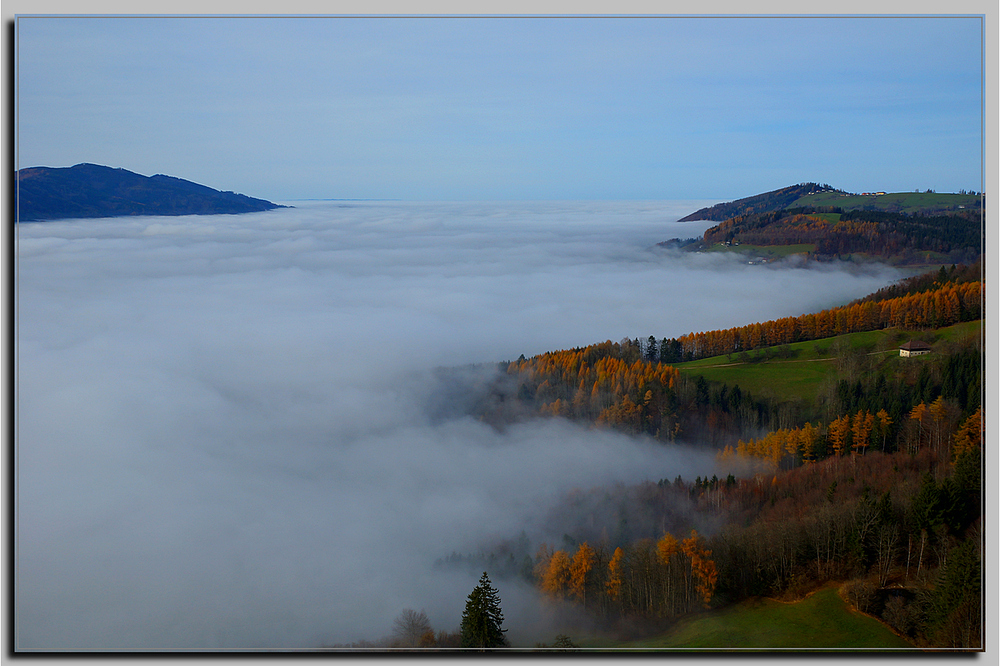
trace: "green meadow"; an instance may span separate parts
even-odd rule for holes
[[[922,362],[920,358],[898,359],[898,345],[912,339],[920,339],[933,344],[941,342],[959,342],[971,336],[979,336],[981,329],[981,321],[973,321],[931,331],[908,332],[896,329],[862,332],[762,349],[739,354],[723,355],[674,365],[681,371],[691,376],[702,375],[707,380],[739,386],[755,395],[772,397],[781,400],[799,400],[816,396],[825,383],[836,380],[845,363],[861,364],[869,370],[881,365]]]
[[[824,220],[828,222],[833,223],[840,221],[841,217],[841,213],[810,213],[810,217],[816,217]]]
[[[768,599],[755,599],[683,619],[667,632],[651,638],[615,645],[621,648],[701,649],[769,649],[780,648],[802,650],[882,649],[914,649],[912,644],[894,633],[879,621],[851,610],[832,587],[827,587],[796,603],[784,603]]]
[[[822,192],[812,195],[803,196],[787,206],[789,208],[808,206],[833,206],[848,210],[863,208],[908,213],[922,213],[927,214],[965,209],[979,209],[980,199],[977,195],[965,194],[914,192],[905,192],[889,193],[878,196],[845,195],[835,192]]]
[[[770,245],[770,246],[747,244],[728,246],[721,244],[716,244],[703,251],[712,252],[734,252],[760,258],[771,259],[781,258],[796,254],[803,254],[816,251],[815,244]]]
[[[721,252],[742,254],[751,259],[763,259],[771,261],[795,255],[805,255],[816,251],[816,244],[763,245],[743,244],[727,246],[721,243],[717,243],[698,252]],[[861,252],[856,252],[840,256],[838,261],[854,263],[869,263],[873,261],[884,263],[904,265],[910,267],[915,274],[950,262],[948,255],[940,252],[925,250],[906,254],[903,258],[874,256]],[[835,217],[839,218],[839,214],[820,214],[821,217]]]

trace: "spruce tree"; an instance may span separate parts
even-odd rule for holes
[[[497,589],[493,588],[486,572],[484,572],[478,584],[469,595],[461,623],[461,644],[463,648],[488,648],[503,647],[507,645],[504,634],[506,630],[502,629],[503,615],[500,606],[500,600]]]

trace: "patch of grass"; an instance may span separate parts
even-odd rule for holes
[[[800,602],[788,604],[766,599],[752,600],[682,620],[668,632],[651,638],[619,644],[615,647],[684,649],[689,648],[734,649],[760,649],[781,648],[831,650],[864,648],[871,649],[914,648],[911,644],[874,619],[852,611],[832,587],[818,591]]]
[[[737,360],[732,366],[727,360],[725,364],[697,366],[690,364],[678,364],[678,368],[692,375],[703,375],[707,381],[725,382],[730,387],[737,383],[743,391],[748,391],[757,396],[771,396],[780,400],[792,400],[816,394],[826,378],[836,374],[835,358],[830,357],[822,359],[806,359],[778,360],[744,363]],[[717,363],[726,357],[715,357]],[[755,358],[751,352],[750,359]]]
[[[836,192],[823,192],[812,195],[804,196],[789,204],[788,208],[807,206],[835,206],[847,210],[866,209],[910,213],[920,212],[925,214],[946,212],[964,209],[978,209],[980,205],[980,198],[974,195],[964,195],[948,193],[905,192],[889,193],[879,196],[844,195]]]
[[[898,355],[898,345],[912,339],[922,339],[929,342],[944,340],[959,343],[971,336],[978,336],[981,330],[981,321],[973,321],[931,331],[904,331],[897,328],[855,333],[735,354],[712,357],[673,365],[690,376],[701,375],[707,380],[726,383],[731,387],[735,384],[757,396],[769,396],[779,400],[812,400],[828,380],[837,376],[837,358],[849,350],[856,356],[870,358],[874,364]]]
[[[946,340],[957,343],[963,342],[970,338],[979,338],[982,332],[982,320],[973,321],[960,323],[949,327],[938,329],[935,332],[939,339]]]
[[[770,259],[787,257],[796,254],[803,254],[816,251],[815,244],[772,245],[772,246],[745,244],[726,246],[722,244],[716,244],[704,251],[711,252],[732,252]]]
[[[730,386],[737,384],[744,390],[759,396],[770,396],[780,400],[795,400],[815,396],[826,380],[836,375],[836,360],[838,354],[847,349],[854,350],[858,353],[877,353],[881,350],[895,350],[896,331],[885,330],[851,334],[751,351],[747,353],[713,357],[685,363],[675,364],[678,369],[690,375],[701,375],[710,381],[724,382]]]

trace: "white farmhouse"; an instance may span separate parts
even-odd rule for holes
[[[917,340],[913,340],[901,345],[899,353],[901,357],[910,357],[930,353],[931,351],[931,346],[924,342]]]

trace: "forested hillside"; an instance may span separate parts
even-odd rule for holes
[[[747,216],[789,209],[806,207],[820,211],[877,211],[932,216],[968,212],[978,214],[983,206],[983,194],[963,191],[956,193],[937,193],[930,190],[923,192],[901,192],[893,193],[879,192],[851,193],[823,184],[808,182],[703,208],[679,220],[682,221],[708,220],[723,221],[739,216]]]
[[[932,273],[934,280],[921,276],[848,305],[798,317],[789,317],[722,330],[693,333],[677,338],[626,339],[616,343],[610,341],[577,349],[553,352],[502,364],[504,375],[479,402],[474,412],[493,424],[533,415],[560,416],[614,427],[633,433],[644,433],[662,440],[706,438],[720,447],[759,428],[776,429],[790,426],[812,412],[807,404],[794,405],[754,395],[737,385],[712,387],[703,377],[682,375],[673,364],[726,354],[728,362],[753,364],[749,351],[771,349],[774,356],[787,355],[787,345],[858,332],[891,329],[908,330],[934,329],[981,318],[981,284],[976,268],[957,267]],[[926,392],[932,372],[950,396],[959,399],[966,415],[978,405],[979,382],[978,348],[953,349],[947,356],[936,354],[921,361],[927,373],[921,378],[908,378],[904,387],[891,355],[882,370],[852,377],[851,392],[894,390],[884,394],[885,399],[908,397],[910,384],[920,388],[914,395],[936,397]],[[834,403],[846,402],[839,388]],[[892,412],[897,418],[904,406],[896,405]]]
[[[787,245],[810,244],[815,249],[809,254],[821,260],[855,254],[889,259],[897,263],[924,263],[930,252],[935,259],[953,263],[976,262],[983,244],[981,216],[976,212],[929,216],[861,210],[846,212],[836,209],[797,208],[765,213],[735,216],[707,230],[703,237],[703,244],[708,247],[716,244]]]
[[[937,328],[981,318],[981,287],[978,266],[963,268],[954,267],[950,274],[944,269],[883,290],[847,305],[797,317],[788,317],[729,329],[687,334],[678,338],[664,339],[657,345],[655,341],[645,344],[645,356],[669,363],[741,352],[807,340],[814,340],[847,333],[893,328],[908,329]],[[926,287],[914,289],[906,284],[922,284]]]
[[[805,196],[821,192],[842,193],[828,186],[815,183],[803,183],[740,199],[730,202],[720,203],[713,206],[701,209],[680,219],[681,222],[701,220],[722,221],[738,216],[780,210]]]
[[[503,364],[504,375],[477,407],[477,415],[498,425],[513,419],[551,415],[716,450],[716,466],[693,480],[678,477],[628,488],[602,488],[577,492],[551,518],[566,531],[560,544],[529,544],[524,536],[473,556],[454,555],[441,565],[492,566],[498,575],[528,579],[552,604],[574,606],[619,629],[640,620],[665,628],[677,617],[759,596],[793,599],[821,586],[836,583],[843,598],[860,611],[876,616],[918,647],[977,648],[982,645],[982,351],[978,336],[940,339],[929,355],[903,360],[892,350],[871,356],[864,371],[839,361],[823,419],[802,419],[820,395],[803,395],[797,404],[751,394],[737,385],[719,384],[671,364],[678,359],[736,352],[892,326],[933,340],[948,323],[980,319],[982,285],[977,267],[955,267],[920,276],[843,307],[806,316],[659,341],[654,336],[544,354]]]

